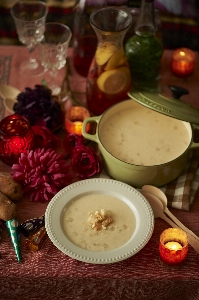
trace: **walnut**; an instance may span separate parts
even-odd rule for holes
[[[92,225],[92,229],[97,230],[95,231],[99,231],[101,228],[101,223],[99,222],[97,222]]]
[[[103,219],[102,215],[97,211],[95,213],[95,218],[96,216],[97,220],[102,221]]]
[[[110,212],[106,211],[105,209],[101,209],[99,213],[99,211],[91,212],[89,213],[89,217],[87,221],[90,225],[91,223],[91,228],[97,231],[100,231],[101,229],[105,230],[108,225],[112,223],[112,219],[110,215]]]
[[[112,223],[112,219],[109,215],[107,218],[103,220],[102,224],[105,228],[106,227],[111,223]]]

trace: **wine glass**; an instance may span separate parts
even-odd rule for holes
[[[21,43],[27,46],[29,53],[32,54],[37,44],[41,39],[43,35],[44,27],[48,10],[46,4],[42,1],[24,1],[22,0],[15,3],[11,9],[11,14],[14,20],[17,31],[18,37]],[[40,75],[44,71],[42,67],[38,61],[34,57],[30,56],[28,60],[23,60],[20,66],[20,73],[26,72],[27,75]]]
[[[51,78],[51,82],[47,82],[47,86],[52,90],[52,95],[58,95],[62,89],[56,84],[57,71],[64,67],[66,63],[67,53],[69,43],[72,36],[71,31],[69,27],[60,23],[52,22],[45,24],[45,29],[42,40],[38,43],[38,47],[40,55],[41,61],[42,66],[49,71]]]

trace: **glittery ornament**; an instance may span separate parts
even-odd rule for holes
[[[20,263],[21,261],[21,252],[19,242],[19,235],[18,224],[18,220],[14,218],[15,219],[13,219],[6,221],[6,225],[11,238],[12,242],[17,258]]]
[[[34,233],[28,237],[27,241],[26,239],[26,244],[28,248],[32,251],[36,251],[40,250],[44,243],[46,239],[47,235],[47,234],[45,226],[43,226]]]
[[[45,222],[45,217],[43,216],[45,215],[41,216],[37,218],[33,218],[28,220],[24,222],[19,225],[19,229],[25,237],[27,237],[31,234],[37,230],[41,227],[44,226]]]

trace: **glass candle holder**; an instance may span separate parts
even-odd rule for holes
[[[83,122],[86,118],[90,117],[90,113],[89,112],[86,108],[79,106],[73,106],[66,112],[65,117],[65,127],[67,132],[79,135],[82,135],[82,126]],[[90,124],[87,125],[86,131],[88,132],[90,128]]]
[[[1,120],[0,125],[0,156],[1,160],[5,162],[7,164],[11,165],[18,162],[18,158],[20,157],[21,153],[25,153],[33,147],[33,137],[34,135],[32,130],[30,127],[28,120],[22,116],[18,115],[10,115]]]
[[[182,230],[178,228],[170,228],[163,231],[160,237],[159,248],[160,258],[162,262],[168,265],[174,266],[178,266],[182,264],[185,260],[187,256],[188,250],[188,237],[186,233]]]
[[[173,53],[171,63],[171,69],[173,73],[174,74],[178,76],[183,77],[190,75],[193,72],[195,63],[195,54],[192,50],[185,48],[179,48],[181,49],[176,49]]]

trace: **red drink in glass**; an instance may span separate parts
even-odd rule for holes
[[[127,94],[131,87],[131,78],[129,68],[123,48],[119,48],[115,43],[109,42],[104,42],[98,46],[95,55],[88,73],[87,84],[87,105],[89,110],[95,115],[99,115],[103,113],[106,109],[115,104],[119,102],[128,98]]]
[[[93,58],[95,54],[97,44],[97,40],[95,36],[89,35],[90,36],[85,36],[78,40],[76,40],[76,44],[74,46],[74,66],[77,72],[82,76],[87,77],[90,66]]]

